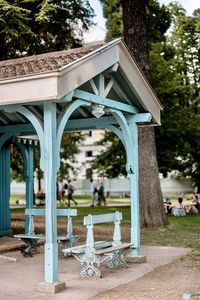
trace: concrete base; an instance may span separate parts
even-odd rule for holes
[[[66,282],[58,282],[54,283],[40,282],[38,285],[38,291],[40,292],[54,294],[60,292],[66,288],[65,283]]]
[[[139,263],[137,264],[141,263],[145,263],[146,261],[146,257],[145,255],[141,255],[136,257],[134,256],[125,256],[125,259],[127,263]]]

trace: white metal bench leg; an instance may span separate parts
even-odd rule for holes
[[[115,251],[111,253],[105,254],[104,255],[108,256],[108,258],[106,262],[107,267],[112,268],[127,267],[127,264],[124,258],[123,251],[119,250],[117,251]]]
[[[88,253],[78,254],[73,254],[74,257],[78,259],[81,263],[82,268],[81,266],[80,275],[82,277],[91,277],[100,278],[101,276],[101,271],[96,267],[98,266],[104,261],[108,259],[108,257],[96,255],[92,252]]]
[[[25,248],[21,248],[21,251],[22,255],[26,257],[27,256],[33,256],[31,255],[38,252],[37,245],[37,240],[28,239],[24,238],[25,239],[21,239],[28,247],[24,249]]]

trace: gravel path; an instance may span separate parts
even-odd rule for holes
[[[90,298],[90,300],[120,300],[124,299],[129,300],[151,300],[149,299],[158,300],[182,300],[184,294],[188,293],[191,294],[195,293],[199,294],[199,296],[194,298],[200,300],[200,264],[196,264],[196,263],[189,260],[178,260],[173,263],[159,267],[153,271],[147,274],[142,277],[127,284],[124,284],[118,287],[104,292],[94,297]]]

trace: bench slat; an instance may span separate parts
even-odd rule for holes
[[[113,246],[108,248],[96,250],[95,253],[95,254],[99,255],[115,251],[128,248],[133,244],[129,243],[122,243],[121,245]]]
[[[57,236],[57,240],[61,241],[62,240],[69,240],[70,242],[70,238],[69,238],[66,236]],[[78,236],[73,236],[73,239],[77,239],[80,237]]]
[[[56,211],[56,215],[59,216],[77,216],[77,210],[75,209],[57,209]],[[25,213],[26,215],[41,216],[45,216],[46,210],[44,209],[30,208],[32,209],[25,209]]]
[[[28,239],[32,239],[45,240],[45,235],[39,234],[34,235],[24,234],[17,234],[19,235],[14,235],[14,237],[21,239],[21,238]]]
[[[117,220],[122,220],[122,213],[120,212],[119,211],[117,215],[114,213],[107,214],[95,215],[89,215],[85,217],[84,218],[84,225],[90,224],[91,222],[91,218],[93,224],[97,224],[109,222],[113,222]]]
[[[45,240],[45,235],[39,234],[34,235],[22,234],[17,234],[19,235],[14,235],[14,237],[21,239],[32,239],[41,240]],[[57,236],[57,240],[71,240],[66,236]],[[75,240],[78,236],[74,236]]]
[[[66,249],[61,250],[65,253],[63,254],[74,254],[72,253],[77,254],[84,253],[86,248],[86,244],[82,245],[78,245],[80,246],[71,247]],[[99,242],[95,242],[95,249],[100,249],[109,247],[113,244],[112,243],[111,241],[97,241]]]
[[[77,209],[57,209],[57,216],[68,216],[68,215],[74,217],[72,216],[77,216]],[[69,214],[70,212],[70,215]]]
[[[38,209],[32,208],[30,209],[25,209],[25,215],[29,215],[40,216],[44,216],[45,214],[45,209]]]

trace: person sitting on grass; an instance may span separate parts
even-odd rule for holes
[[[174,216],[185,216],[186,214],[186,212],[184,206],[182,202],[183,202],[183,198],[181,197],[179,197],[178,200],[178,205],[177,207],[173,207],[172,210],[171,214]]]
[[[195,205],[194,205],[198,212],[199,214],[200,212],[200,205],[198,197],[198,195],[195,195],[195,200],[194,198],[193,203],[195,203]]]
[[[166,197],[165,200],[167,200],[163,203],[165,203],[166,213],[171,214],[172,206],[172,204],[170,200],[170,197]]]
[[[195,194],[194,198],[192,202],[194,205],[191,205],[189,209],[189,213],[190,212],[193,214],[199,214],[200,212],[200,205],[198,197],[199,196]]]
[[[192,204],[188,204],[187,207],[187,211],[186,209],[187,213],[197,214],[200,213],[200,204],[198,198],[199,197],[195,194],[194,198],[192,202]]]
[[[178,200],[178,205],[179,203],[178,208],[183,208],[184,209],[183,203],[181,202],[183,202],[183,198],[181,197],[179,197]]]

